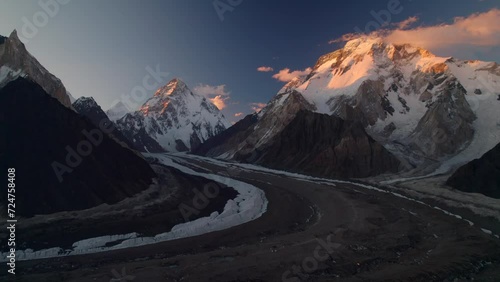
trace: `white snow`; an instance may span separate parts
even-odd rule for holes
[[[178,152],[177,140],[182,141],[187,148],[190,149],[192,135],[197,136],[202,142],[220,132],[216,130],[228,128],[232,125],[211,101],[200,95],[193,93],[182,81],[175,79],[170,82],[166,85],[157,90],[154,96],[144,103],[140,110],[133,113],[129,119],[135,124],[131,125],[127,124],[122,124],[123,119],[117,123],[124,130],[129,130],[134,127],[138,131],[141,127],[167,151],[172,152]]]
[[[115,122],[120,119],[127,114],[131,112],[131,110],[126,104],[121,101],[118,101],[112,105],[106,112],[106,114],[111,121]]]
[[[463,221],[472,227],[476,225],[473,222],[458,215],[436,206],[430,205],[420,200],[412,198],[396,192],[379,188],[369,185],[348,181],[330,179],[313,177],[296,173],[292,173],[284,171],[266,168],[255,165],[229,162],[193,155],[183,154],[182,157],[201,160],[221,166],[234,166],[251,171],[275,175],[281,175],[292,178],[308,182],[313,182],[317,184],[330,184],[335,187],[335,184],[348,184],[367,189],[383,193],[387,193],[399,198],[411,201],[437,210],[447,215]],[[497,238],[500,236],[492,232],[489,234]]]
[[[268,202],[263,191],[252,185],[222,176],[196,172],[174,161],[175,157],[164,154],[143,154],[147,157],[155,158],[165,165],[178,169],[187,174],[201,177],[230,186],[239,193],[235,199],[227,202],[222,213],[214,212],[208,217],[199,218],[199,219],[174,226],[170,232],[159,234],[153,237],[140,237],[138,233],[103,236],[82,240],[74,243],[72,249],[64,250],[61,248],[53,248],[36,251],[30,249],[24,250],[17,250],[16,253],[18,260],[29,260],[94,253],[139,246],[183,238],[191,237],[234,227],[256,219],[263,215],[267,210]],[[6,261],[7,253],[1,253],[0,261]],[[111,243],[115,243],[113,246],[107,246]]]
[[[493,62],[471,61],[463,61],[448,57],[438,57],[420,48],[408,45],[398,46],[383,42],[380,38],[364,37],[347,42],[340,57],[335,57],[322,63],[312,74],[308,80],[296,80],[288,86],[303,94],[304,98],[316,106],[318,113],[337,114],[335,104],[348,102],[355,106],[359,101],[351,100],[363,82],[370,80],[383,82],[387,97],[395,112],[385,118],[380,118],[374,125],[367,128],[368,133],[397,155],[401,155],[394,144],[408,144],[412,142],[411,135],[428,109],[426,102],[420,100],[421,94],[427,91],[432,95],[432,101],[436,100],[437,96],[442,90],[443,83],[427,90],[428,79],[441,72],[445,81],[456,78],[467,91],[466,98],[477,118],[473,125],[475,132],[474,138],[468,147],[458,154],[442,159],[443,165],[431,175],[450,173],[459,166],[481,156],[500,142],[500,103],[497,99],[500,94],[500,67]],[[389,137],[384,136],[384,128],[392,123],[395,125],[395,129]],[[405,100],[409,110],[399,101],[399,97]],[[393,84],[399,86],[397,91],[390,89]],[[481,95],[474,94],[477,90],[481,91]],[[412,156],[401,156],[404,158]]]
[[[0,86],[2,86],[13,80],[14,80],[22,74],[22,70],[14,70],[8,67],[9,66],[2,65],[4,66],[0,66]]]

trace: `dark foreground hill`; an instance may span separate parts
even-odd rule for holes
[[[499,144],[480,158],[472,161],[458,169],[448,180],[446,184],[456,189],[466,192],[481,193],[489,197],[500,198],[500,144]]]
[[[19,78],[0,89],[0,114],[2,142],[0,167],[5,173],[8,167],[16,168],[16,213],[21,216],[31,216],[37,214],[45,214],[62,211],[86,209],[104,203],[112,204],[148,188],[155,174],[147,162],[138,154],[120,145],[103,132],[113,130],[108,128],[99,129],[88,119],[80,116],[50,96],[37,84],[28,79]],[[1,193],[0,199],[5,205],[7,193]]]

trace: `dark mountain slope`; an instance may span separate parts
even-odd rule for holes
[[[35,214],[45,214],[62,211],[86,209],[104,203],[115,203],[148,188],[155,174],[147,162],[130,150],[121,146],[93,125],[91,121],[80,116],[72,110],[64,106],[57,100],[49,96],[39,85],[25,78],[19,78],[0,89],[0,107],[1,135],[6,138],[1,147],[1,170],[6,171],[7,167],[14,167],[16,171],[16,209],[18,216],[31,216]],[[0,202],[5,203],[6,193],[1,193]],[[93,133],[93,141],[86,137],[86,133]],[[68,151],[72,151],[74,156],[68,157]],[[58,167],[59,175],[55,172],[54,167]],[[72,172],[63,173],[64,168]]]
[[[257,114],[251,114],[242,119],[226,130],[211,138],[206,141],[196,148],[193,152],[194,154],[203,155],[210,155],[208,156],[217,155],[222,153],[229,147],[234,146],[245,140],[252,131],[252,127],[258,120]]]
[[[466,192],[481,193],[487,196],[495,198],[500,198],[500,143],[497,146],[478,159],[474,160],[458,169],[448,180],[446,184],[456,189]]]
[[[126,144],[129,148],[141,151],[145,148],[137,146],[137,143],[132,141],[133,139],[130,140],[124,136],[124,135],[108,117],[102,109],[92,97],[81,97],[75,101],[72,105],[77,112],[91,120],[96,127],[100,127],[101,124],[109,125],[114,127],[114,130],[110,134],[111,137],[115,138],[116,141]],[[151,139],[148,142],[150,148],[152,148],[152,152],[162,152],[164,151],[161,147],[155,140]]]
[[[312,175],[332,177],[350,178],[355,177],[368,177],[387,172],[397,172],[400,162],[381,145],[371,138],[365,131],[363,125],[359,122],[345,121],[337,117],[305,111],[301,111],[270,143],[266,148],[258,152],[258,158],[255,163],[269,167],[307,173]]]

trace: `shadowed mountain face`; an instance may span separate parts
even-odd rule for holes
[[[90,120],[96,127],[100,127],[101,125],[108,126],[113,126],[114,130],[110,134],[111,137],[122,144],[124,144],[130,148],[141,151],[144,150],[144,147],[139,146],[137,141],[136,143],[133,138],[129,139],[125,137],[121,131],[117,129],[116,124],[111,121],[106,114],[102,109],[92,97],[81,97],[75,101],[72,105],[77,112]],[[149,148],[151,152],[162,152],[164,151],[158,143],[154,140],[151,139],[140,143],[147,143]]]
[[[500,144],[499,144],[480,158],[472,161],[458,169],[448,180],[446,184],[456,189],[466,192],[477,193],[481,193],[489,197],[500,198]]]
[[[252,127],[258,120],[257,114],[253,114],[245,117],[226,130],[215,136],[209,139],[194,150],[193,153],[200,155],[205,155],[210,156],[223,154],[227,148],[233,147],[237,145],[241,142],[245,140],[252,131]]]
[[[332,177],[350,178],[355,177],[368,177],[387,172],[398,172],[399,161],[382,146],[370,137],[365,131],[363,125],[359,122],[345,121],[337,117],[305,111],[301,111],[268,145],[257,152],[255,163],[269,167],[307,173],[312,175]],[[249,155],[242,157],[248,159]]]
[[[120,145],[103,132],[109,132],[109,128],[98,128],[88,119],[80,116],[72,110],[64,106],[57,100],[51,97],[37,84],[24,78],[19,78],[0,89],[0,120],[2,121],[1,134],[8,137],[2,147],[1,169],[5,172],[7,167],[14,167],[16,171],[16,202],[23,203],[15,208],[19,216],[31,216],[37,214],[47,214],[56,212],[85,209],[105,203],[113,204],[148,188],[155,174],[147,162],[132,151]],[[6,194],[1,194],[0,199],[4,204]]]
[[[276,95],[267,105],[262,111],[248,116],[220,134],[222,137],[215,136],[203,144],[197,152],[210,157],[215,157],[229,159],[239,159],[239,156],[251,155],[255,151],[268,144],[271,139],[282,131],[294,118],[299,111],[304,110],[315,110],[314,106],[308,103],[300,93],[293,91]]]
[[[306,101],[300,93],[293,90],[276,95],[260,113],[248,116],[220,134],[210,139],[193,152],[201,155],[257,164],[277,169],[284,169],[319,176],[348,178],[353,177],[367,177],[389,172],[398,172],[400,161],[365,132],[362,122],[356,121],[345,121],[340,118],[324,114],[314,113],[315,107]]]

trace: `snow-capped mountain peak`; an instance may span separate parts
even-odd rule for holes
[[[167,96],[185,93],[187,92],[186,90],[188,89],[186,84],[178,78],[175,78],[172,80],[164,86],[158,89],[156,92],[154,96]]]
[[[159,88],[152,97],[145,102],[138,111],[126,115],[117,122],[120,128],[132,139],[144,139],[144,135],[140,138],[135,138],[134,136],[146,134],[159,143],[166,151],[187,151],[198,146],[202,142],[230,127],[230,124],[223,115],[212,102],[200,95],[193,93],[184,82],[176,78]]]
[[[320,57],[309,75],[290,81],[278,94],[294,90],[300,92],[308,102],[315,106],[318,112],[337,115],[345,119],[360,119],[374,138],[382,142],[395,153],[412,146],[419,156],[410,157],[413,164],[425,159],[441,160],[457,154],[464,149],[471,151],[470,156],[483,154],[497,144],[500,139],[500,129],[496,124],[500,117],[498,96],[500,92],[500,68],[497,63],[490,62],[458,60],[454,58],[437,56],[425,49],[408,44],[394,44],[387,42],[382,38],[366,36],[349,41],[340,49]],[[446,142],[435,137],[436,132],[444,132]],[[408,158],[410,154],[402,151],[401,157]],[[448,116],[440,113],[441,109],[449,112]],[[422,140],[429,140],[424,147]]]
[[[77,105],[78,105],[81,107],[89,108],[93,107],[97,107],[98,105],[96,101],[95,101],[93,97],[80,97],[74,102],[74,106]]]

